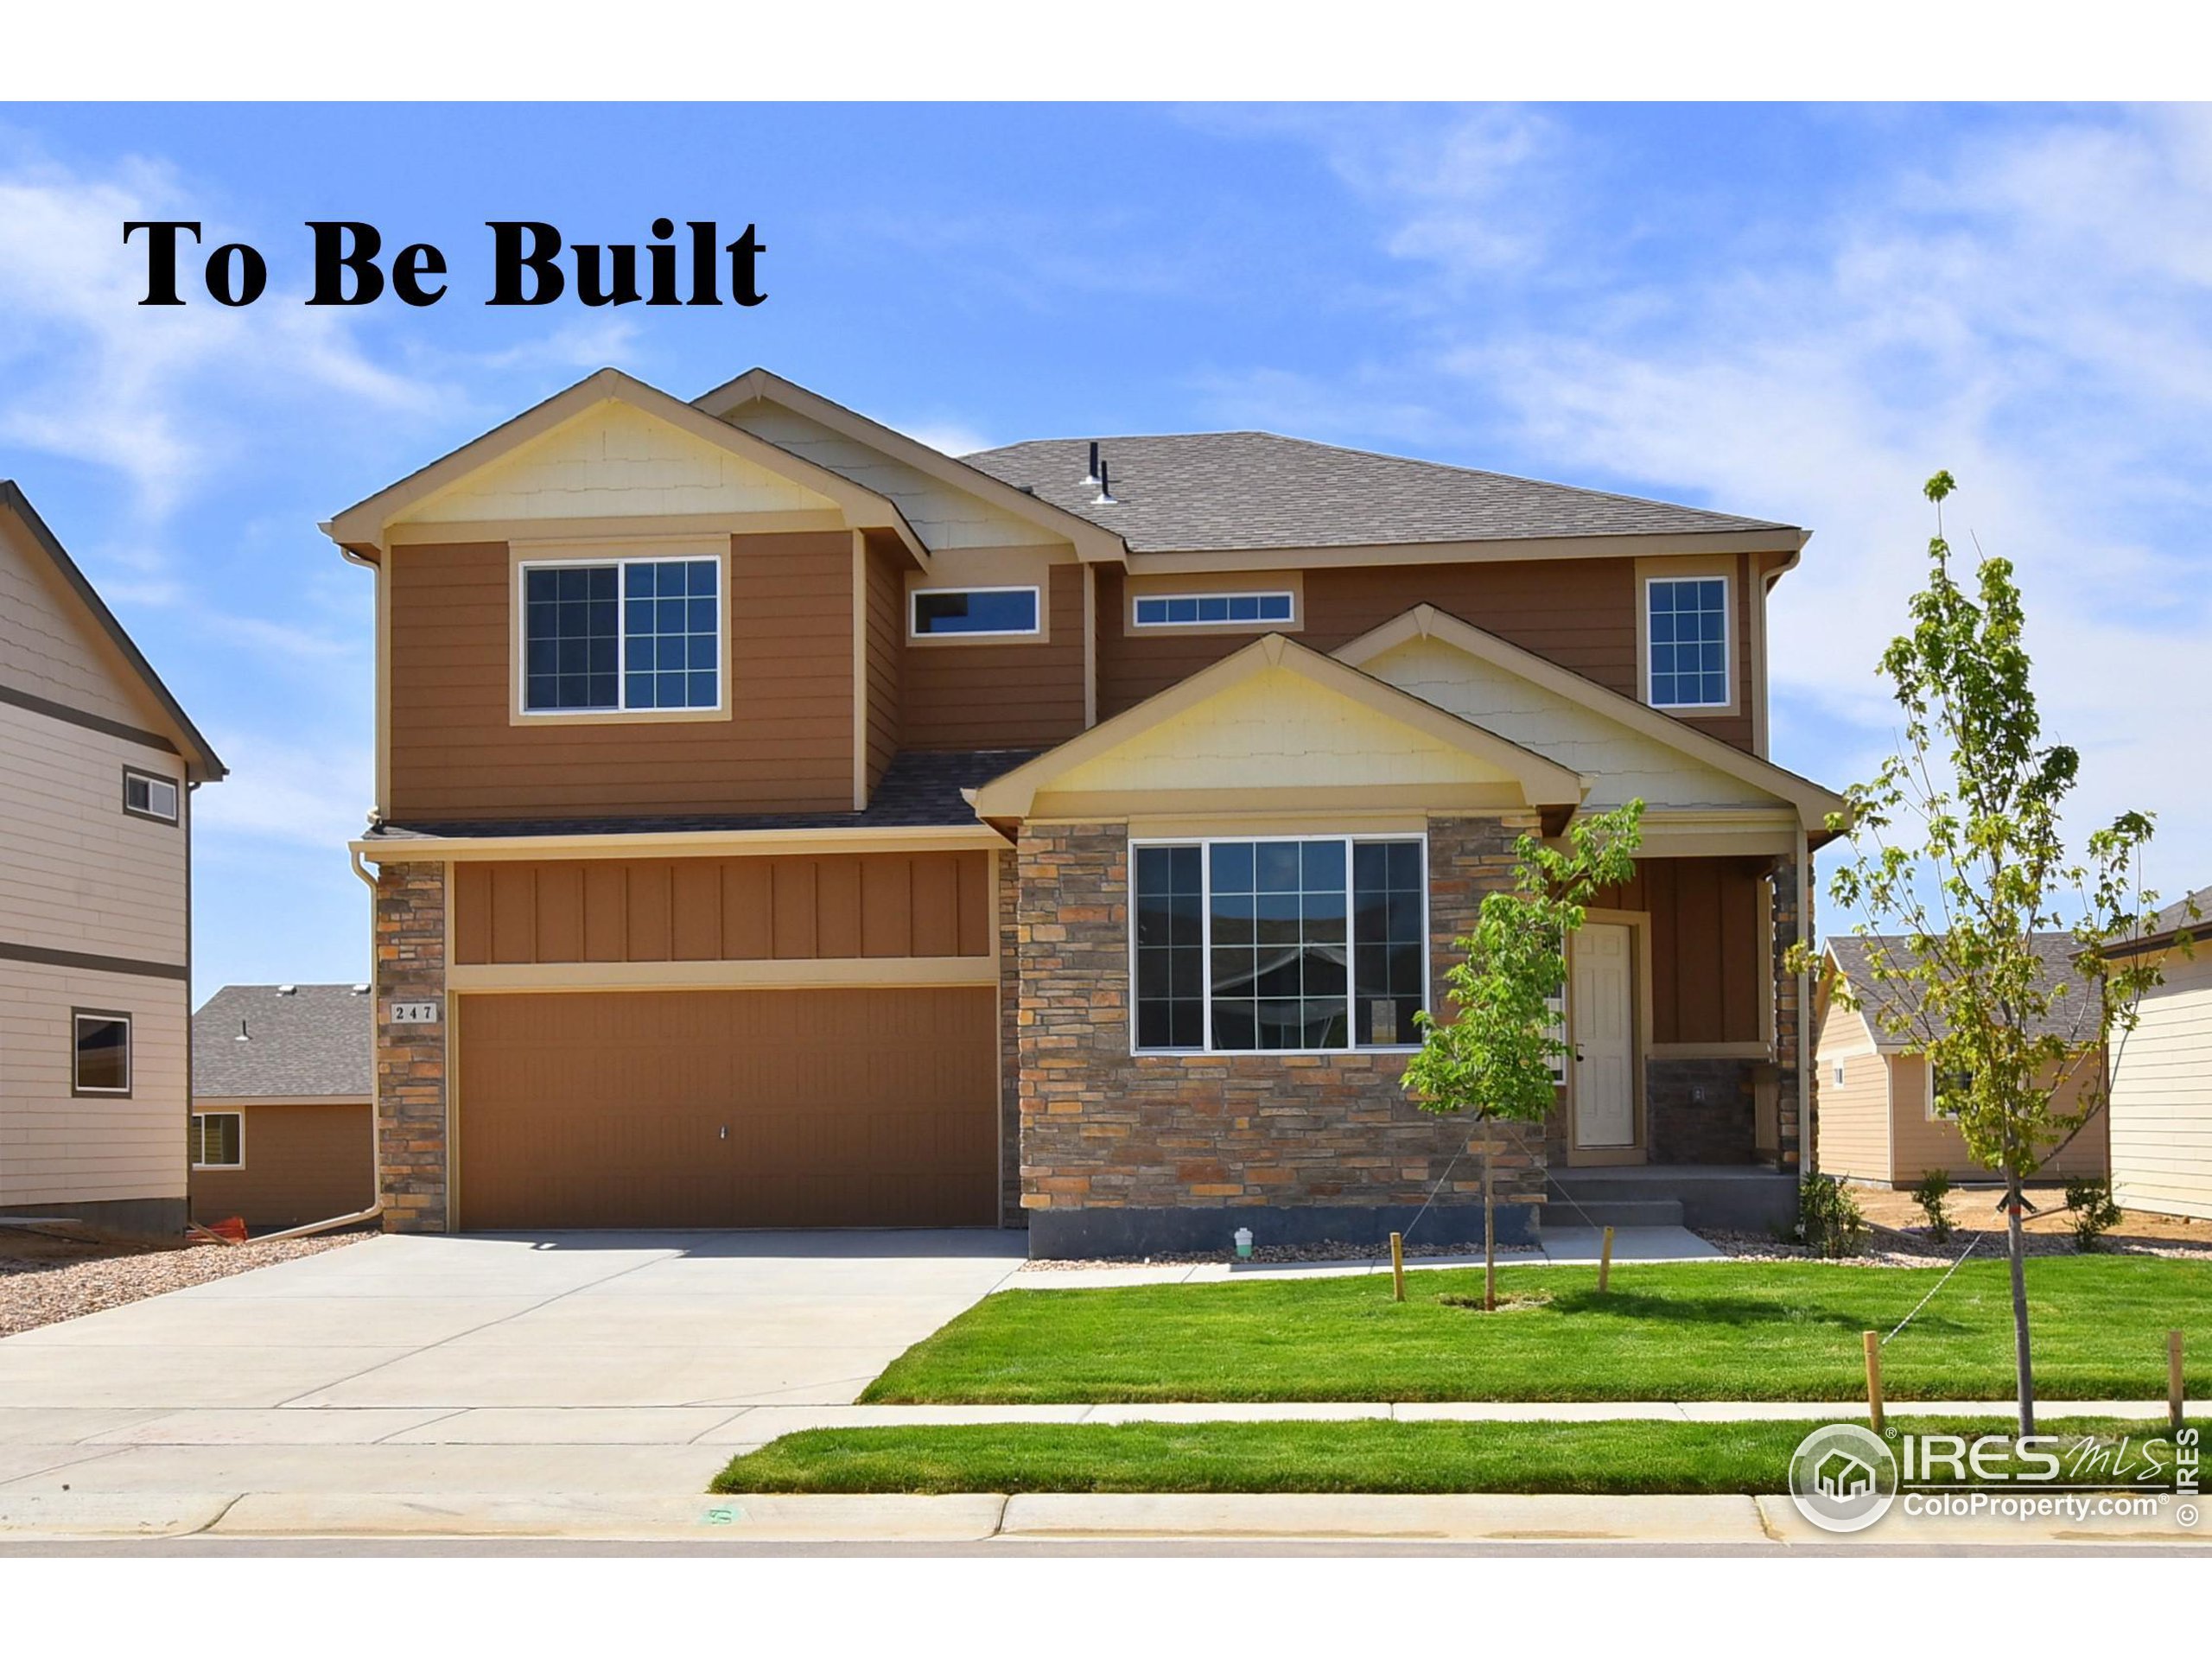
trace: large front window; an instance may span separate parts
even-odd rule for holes
[[[535,564],[524,567],[524,709],[532,713],[592,713],[671,709],[709,710],[720,708],[721,614],[718,562],[711,557]]]
[[[1426,1001],[1426,903],[1423,843],[1416,838],[1307,837],[1139,844],[1133,852],[1136,1046],[1140,1051],[1322,1052],[1410,1046],[1419,1040],[1413,1016]]]

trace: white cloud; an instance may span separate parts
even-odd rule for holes
[[[978,428],[956,418],[944,420],[897,423],[897,429],[907,436],[950,456],[960,457],[995,447],[995,443]]]
[[[229,778],[195,794],[194,809],[196,830],[219,842],[236,838],[289,843],[327,853],[362,834],[373,791],[373,759],[367,747],[344,743],[312,747],[270,740],[250,731],[211,731],[210,741],[232,769]]]

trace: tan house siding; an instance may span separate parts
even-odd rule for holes
[[[0,684],[84,713],[136,726],[167,729],[149,701],[137,692],[112,645],[99,634],[30,532],[11,512],[0,512]]]
[[[1818,1031],[1816,1052],[1819,1074],[1818,1168],[1821,1174],[1885,1183],[1892,1178],[1889,1119],[1889,1058],[1876,1051],[1861,1016],[1831,998]]]
[[[0,957],[0,1212],[41,1204],[73,1205],[183,1198],[186,1192],[188,1000],[183,980],[59,967]],[[122,1012],[131,1015],[131,1093],[128,1096],[72,1096],[73,1009]]]
[[[776,857],[462,862],[454,870],[453,938],[455,964],[788,960],[827,958],[987,957],[991,953],[992,911],[988,853],[973,852]]]
[[[1956,1181],[1995,1182],[1999,1176],[1973,1157],[1955,1124],[1929,1116],[1927,1061],[1918,1055],[1891,1056],[1892,1181],[1902,1187],[1914,1185],[1930,1169],[1942,1168]],[[2107,1122],[2100,1112],[2063,1151],[2037,1172],[2037,1180],[2063,1180],[2105,1173],[2107,1167]],[[2063,1111],[2077,1109],[2082,1090],[2094,1088],[2098,1067],[2093,1058],[2070,1069],[2055,1109]]]
[[[1046,585],[1049,637],[1041,641],[990,644],[909,642],[904,652],[900,677],[904,746],[912,749],[1045,748],[1081,734],[1085,725],[1085,628],[1083,566],[1068,562],[1049,565]]]
[[[2212,952],[2201,944],[2192,959],[2169,951],[2162,966],[2165,982],[2145,995],[2139,1006],[2140,1023],[2118,1046],[2110,1109],[2110,1154],[2115,1196],[2125,1208],[2212,1219]]]
[[[365,1102],[257,1102],[242,1105],[204,1102],[199,1109],[209,1113],[236,1112],[241,1116],[241,1168],[194,1168],[190,1176],[192,1217],[203,1224],[238,1216],[257,1230],[299,1225],[359,1211],[373,1201],[375,1183],[371,1107]]]
[[[901,690],[903,657],[902,571],[888,552],[872,549],[867,556],[868,588],[864,620],[867,678],[867,781],[871,791],[879,783],[900,741],[902,723]]]
[[[1770,861],[1756,858],[1694,858],[1641,860],[1632,881],[1605,891],[1596,902],[1602,908],[1647,912],[1650,915],[1652,1042],[1658,1045],[1712,1045],[1758,1042],[1765,1039],[1759,986],[1767,968],[1762,952],[1761,912],[1769,902],[1765,882]]]
[[[394,547],[389,555],[391,816],[397,819],[495,818],[537,816],[850,810],[853,778],[853,543],[847,531],[734,536],[728,581],[729,719],[528,725],[514,719],[514,581],[505,543]]]

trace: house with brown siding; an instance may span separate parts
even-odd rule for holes
[[[373,1061],[372,1001],[368,984],[321,984],[225,985],[193,1015],[193,1100],[189,1137],[191,1218],[204,1225],[236,1217],[258,1233],[357,1215],[372,1207],[377,1188],[372,1116]]]
[[[1902,937],[1840,936],[1828,941],[1814,1007],[1821,1102],[1817,1136],[1818,1166],[1824,1174],[1868,1184],[1908,1189],[1935,1170],[1961,1183],[1995,1183],[1998,1174],[1973,1157],[1957,1125],[1945,1112],[1935,1073],[1919,1045],[1926,1033],[1897,1030],[1880,1011],[1902,1006],[1910,987],[1877,976],[1875,960],[1903,963],[1910,946]],[[2055,1151],[2037,1178],[2059,1181],[2107,1173],[2112,1124],[2105,1108],[2098,1106],[2079,1130]],[[2055,1110],[2064,1116],[2096,1104],[2105,1083],[2104,1056],[2098,1045],[2087,1044],[2050,1077]],[[2053,976],[2069,975],[2076,944],[2069,933],[2037,935],[2037,951]],[[2074,1019],[2069,1003],[2055,1004],[2046,1027],[2062,1036],[2069,1034]]]
[[[118,1232],[176,1236],[185,1226],[189,1078],[190,836],[194,790],[226,775],[224,766],[16,483],[0,480],[0,1215],[74,1217]]]
[[[1042,442],[952,458],[760,369],[687,403],[608,369],[340,514],[324,528],[377,584],[377,803],[353,856],[374,885],[378,1160],[387,1224],[404,1230],[1025,1224],[1038,1255],[1222,1247],[1245,1224],[1267,1242],[1379,1236],[1436,1196],[1421,1230],[1440,1239],[1477,1230],[1484,1160],[1510,1198],[1506,1236],[1530,1235],[1545,1209],[1759,1224],[1789,1217],[1813,1121],[1807,987],[1781,966],[1809,921],[1808,861],[1840,798],[1767,758],[1765,603],[1808,539],[1796,526],[1250,432]],[[1564,1017],[1575,1047],[1553,1122],[1534,1131],[1438,1120],[1407,1103],[1399,1077],[1481,895],[1509,881],[1511,843],[1633,798],[1648,803],[1643,857],[1575,942]]]

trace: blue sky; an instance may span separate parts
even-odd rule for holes
[[[1929,527],[1917,486],[1940,465],[1962,481],[1950,523],[2020,566],[2048,730],[2086,751],[2082,817],[2139,805],[2161,816],[2152,874],[2170,895],[2212,879],[2207,608],[2212,404],[2212,114],[2167,108],[16,108],[0,113],[0,454],[235,770],[200,799],[196,922],[200,995],[229,980],[351,979],[366,973],[366,900],[342,853],[370,798],[371,584],[315,530],[317,521],[607,362],[688,397],[757,362],[955,450],[1027,437],[1249,426],[1786,518],[1816,532],[1773,610],[1776,758],[1834,785],[1868,774],[1893,728],[1872,661],[1901,620]],[[579,240],[636,240],[656,214],[760,226],[767,303],[753,309],[487,310],[485,218],[541,217]],[[433,309],[305,310],[307,219],[365,218],[397,242],[433,240],[454,260],[454,293]],[[187,217],[270,255],[271,294],[249,309],[137,308],[143,257],[120,242],[125,219]]]

